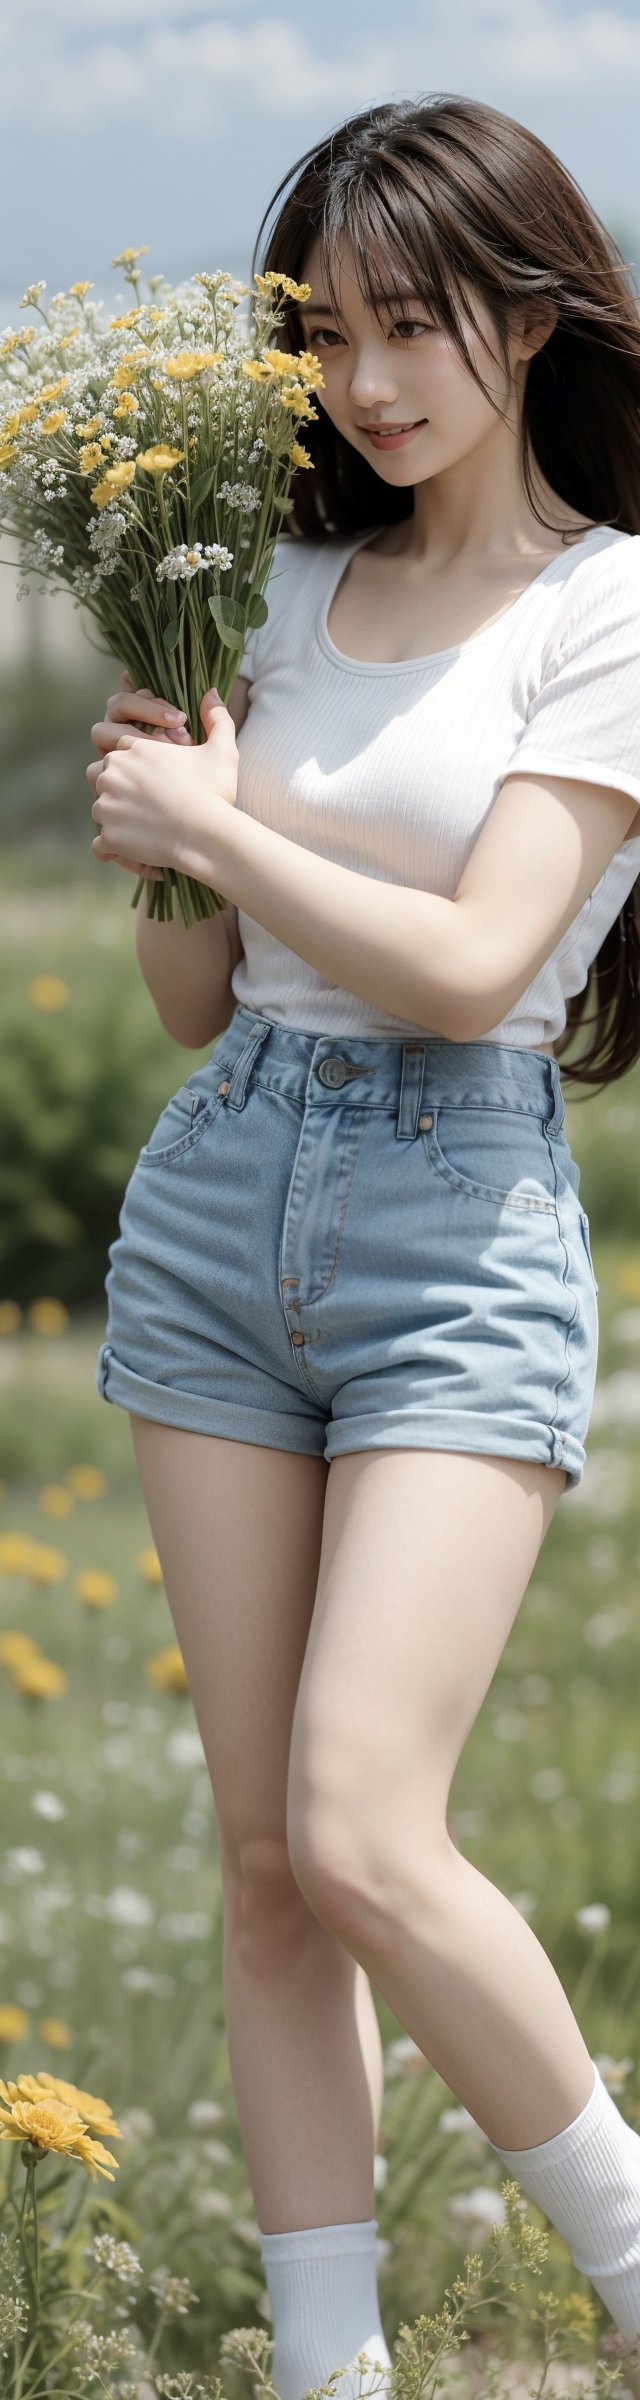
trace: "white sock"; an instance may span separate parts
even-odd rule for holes
[[[335,2386],[336,2400],[357,2400],[358,2392],[384,2394],[388,2381],[376,2369],[392,2366],[380,2319],[376,2274],[376,2219],[261,2235],[262,2256],[272,2308],[273,2354],[270,2375],[280,2400],[302,2400],[312,2387],[320,2387],[335,2368],[346,2369]],[[373,2372],[360,2371],[354,2363],[359,2352],[364,2350]]]
[[[592,2092],[579,2116],[557,2135],[536,2146],[517,2151],[504,2150],[492,2144],[528,2197],[535,2201],[566,2240],[577,2269],[588,2276],[620,2331],[631,2339],[640,2332],[640,2136],[625,2121],[594,2063],[595,2080]]]

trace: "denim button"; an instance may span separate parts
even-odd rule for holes
[[[324,1084],[333,1088],[342,1086],[347,1078],[348,1069],[344,1060],[339,1057],[330,1057],[321,1063],[318,1069],[319,1078]]]

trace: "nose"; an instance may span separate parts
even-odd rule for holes
[[[354,407],[369,410],[378,405],[387,406],[398,398],[398,387],[389,361],[377,351],[363,348],[354,366],[349,386],[349,395]]]

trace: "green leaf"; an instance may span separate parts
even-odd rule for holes
[[[177,592],[175,582],[167,578],[165,588],[165,605],[170,618],[177,618],[178,608]]]
[[[190,497],[192,507],[196,507],[207,497],[213,486],[216,475],[216,466],[208,469],[197,478],[196,482],[192,485]]]
[[[263,595],[256,591],[252,593],[247,606],[246,617],[247,628],[257,629],[266,623],[268,616],[268,607]]]
[[[165,627],[163,635],[163,641],[165,650],[170,653],[174,651],[178,643],[180,630],[179,620],[177,617]]]
[[[217,595],[208,597],[208,605],[221,639],[226,646],[231,648],[244,645],[246,618],[244,609],[236,602],[227,597]]]

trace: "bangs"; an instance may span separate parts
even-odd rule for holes
[[[471,372],[473,363],[464,331],[464,319],[482,339],[482,331],[469,293],[464,287],[464,274],[471,280],[471,262],[464,260],[460,242],[454,255],[448,230],[438,224],[438,211],[423,205],[417,222],[414,194],[397,179],[398,160],[394,161],[395,176],[383,175],[383,161],[379,159],[375,179],[364,170],[357,178],[352,175],[343,183],[338,177],[329,191],[317,235],[320,242],[322,269],[332,307],[339,316],[339,274],[336,245],[340,235],[347,239],[353,251],[358,286],[372,314],[381,323],[390,305],[387,296],[397,283],[399,303],[403,296],[402,287],[419,297],[434,325],[448,334]]]

